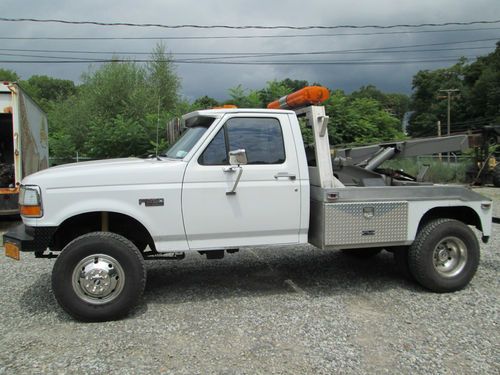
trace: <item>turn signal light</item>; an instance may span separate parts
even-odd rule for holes
[[[285,109],[298,108],[303,107],[309,105],[316,105],[321,103],[325,101],[329,98],[329,91],[325,87],[317,86],[308,86],[293,93],[283,97],[278,100],[272,102],[268,104],[267,109]]]
[[[40,217],[42,216],[42,212],[41,207],[37,205],[35,206],[20,205],[20,214],[26,217]]]

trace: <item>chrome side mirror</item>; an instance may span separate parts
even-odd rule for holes
[[[248,163],[245,149],[238,149],[229,152],[229,164],[232,165],[245,165]]]

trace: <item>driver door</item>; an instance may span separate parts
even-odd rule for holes
[[[300,216],[300,179],[295,146],[288,118],[286,114],[231,115],[222,120],[217,129],[189,162],[184,176],[182,201],[184,225],[190,249],[214,249],[271,244],[290,244],[299,242]],[[228,163],[228,152],[244,148],[249,164],[231,167]],[[239,172],[239,167],[242,173],[234,194],[226,194],[233,189]]]

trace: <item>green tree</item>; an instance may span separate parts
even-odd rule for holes
[[[401,122],[393,115],[383,108],[380,102],[374,99],[368,98],[352,98],[347,95],[341,90],[334,90],[329,100],[325,103],[326,107],[326,111],[330,118],[328,127],[330,140],[331,144],[340,144],[351,143],[362,144],[400,139],[404,139],[404,134],[400,131]]]
[[[386,98],[386,94],[376,88],[376,86],[370,84],[370,85],[363,86],[361,87],[357,90],[351,93],[351,97],[355,99],[360,98],[367,98],[376,100],[382,103],[384,102]]]
[[[442,89],[460,89],[459,93],[453,96],[451,104],[451,132],[458,132],[479,128],[487,124],[500,122],[500,42],[498,42],[495,50],[487,55],[478,57],[476,61],[470,64],[463,58],[456,64],[450,67],[431,71],[427,70],[418,72],[413,79],[413,87],[414,91],[412,96],[411,107],[415,112],[408,129],[411,135],[415,136],[430,135],[436,135],[436,123],[439,119],[445,127],[447,120],[447,102],[445,93],[438,91]]]
[[[73,81],[53,78],[43,75],[33,75],[27,80],[19,82],[25,91],[46,111],[50,110],[50,106],[64,99],[76,94],[76,87]]]
[[[82,95],[75,95],[59,103],[48,111],[49,141],[49,151],[52,156],[58,158],[70,158],[75,156],[76,152],[84,155],[85,149],[85,145],[89,131],[89,122],[93,115],[92,110],[86,106],[86,101],[82,101]]]
[[[147,154],[151,146],[150,140],[155,139],[156,123],[156,116],[152,115],[140,120],[119,114],[110,120],[99,118],[93,118],[89,126],[89,132],[87,137],[85,146],[88,154],[93,157],[102,159],[106,158],[136,156]]]
[[[438,119],[444,124],[446,124],[447,118],[447,101],[444,93],[439,90],[450,89],[456,89],[460,90],[461,95],[455,97],[452,102],[451,110],[453,123],[466,120],[464,94],[466,90],[463,83],[463,79],[466,68],[466,60],[462,59],[460,62],[448,68],[439,69],[432,71],[426,70],[418,72],[413,79],[413,83],[412,108],[415,112],[408,128],[409,133],[413,136],[425,136],[436,135],[437,128],[436,123]]]
[[[95,117],[100,117],[106,119],[113,118],[119,114],[135,118],[140,116],[145,113],[156,112],[157,104],[157,96],[150,92],[147,85],[146,73],[144,69],[138,65],[132,62],[113,62],[103,65],[95,71],[82,75],[83,83],[80,87],[80,100],[85,102]]]
[[[165,56],[164,46],[155,48],[152,63],[145,67],[132,62],[113,62],[101,65],[98,69],[90,71],[82,76],[83,83],[78,87],[75,94],[60,102],[49,111],[50,150],[54,157],[73,157],[77,151],[82,155],[94,158],[103,158],[146,155],[156,140],[157,125],[160,124],[158,131],[162,136],[167,121],[176,115],[178,110],[183,110],[189,107],[188,103],[178,99],[179,80],[171,68],[171,63]]]
[[[20,78],[16,72],[12,70],[0,68],[0,81],[8,81],[15,82],[20,80]]]
[[[33,75],[28,80],[22,81],[25,89],[35,98],[50,101],[60,100],[70,96],[76,94],[76,87],[73,81],[69,80],[53,78],[45,75]]]
[[[361,144],[400,139],[405,137],[401,130],[401,120],[397,118],[391,109],[387,108],[392,103],[407,103],[407,98],[399,97],[395,93],[390,96],[379,91],[373,86],[368,86],[360,89],[355,95],[347,95],[341,90],[333,91],[330,99],[325,102],[326,111],[330,118],[329,125],[330,144],[353,143]],[[288,79],[281,81],[269,81],[264,89],[258,91],[245,90],[241,85],[228,89],[231,98],[230,103],[235,104],[239,107],[263,107],[263,105],[280,98],[307,85],[307,81],[292,81]],[[312,134],[310,129],[301,121],[301,128],[305,143],[312,143]],[[401,113],[405,114],[402,108]]]
[[[402,121],[406,112],[410,111],[410,106],[411,100],[409,96],[404,94],[396,93],[388,93],[383,101],[383,105],[386,110]]]
[[[180,79],[176,74],[171,60],[171,56],[167,54],[165,44],[160,43],[155,46],[148,63],[146,67],[147,71],[147,81],[150,87],[151,87],[160,101],[162,109],[172,111],[176,106],[178,99],[178,91],[180,87]]]
[[[497,43],[495,51],[485,56],[478,57],[478,59],[466,68],[464,78],[464,83],[467,88],[465,93],[467,117],[469,121],[489,123],[500,123],[500,41]]]
[[[225,104],[233,104],[241,108],[262,108],[263,104],[257,91],[244,89],[241,84],[238,85],[228,90],[231,99]]]
[[[218,106],[220,105],[218,101],[206,95],[196,99],[192,104],[193,110],[202,109],[207,109]]]
[[[282,81],[272,80],[273,81],[268,81],[266,87],[258,92],[262,103],[266,106],[271,102],[280,99],[280,98],[289,94],[297,90],[295,90],[286,84]]]
[[[298,90],[308,85],[307,81],[297,80],[292,80],[287,78],[281,81],[276,80],[268,81],[265,88],[256,91],[243,88],[241,84],[229,89],[228,91],[231,99],[226,102],[228,104],[233,104],[243,108],[265,108],[269,103]]]
[[[287,87],[291,90],[291,92],[297,91],[309,85],[308,81],[304,80],[294,80],[287,78],[279,82],[281,84]],[[320,85],[318,84],[313,84],[316,85]]]
[[[409,111],[410,103],[410,99],[407,95],[395,93],[385,93],[376,88],[374,85],[366,85],[368,86],[363,86],[359,89],[351,93],[351,98],[364,98],[373,99],[379,102],[383,107],[387,111],[395,116],[399,119],[402,120],[406,112]]]

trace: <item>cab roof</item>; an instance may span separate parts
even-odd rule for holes
[[[182,116],[183,120],[184,120],[198,116],[205,116],[210,117],[219,118],[226,114],[246,113],[265,114],[294,114],[294,111],[290,110],[277,109],[255,108],[218,108],[216,109],[207,109],[194,111],[186,114]]]

